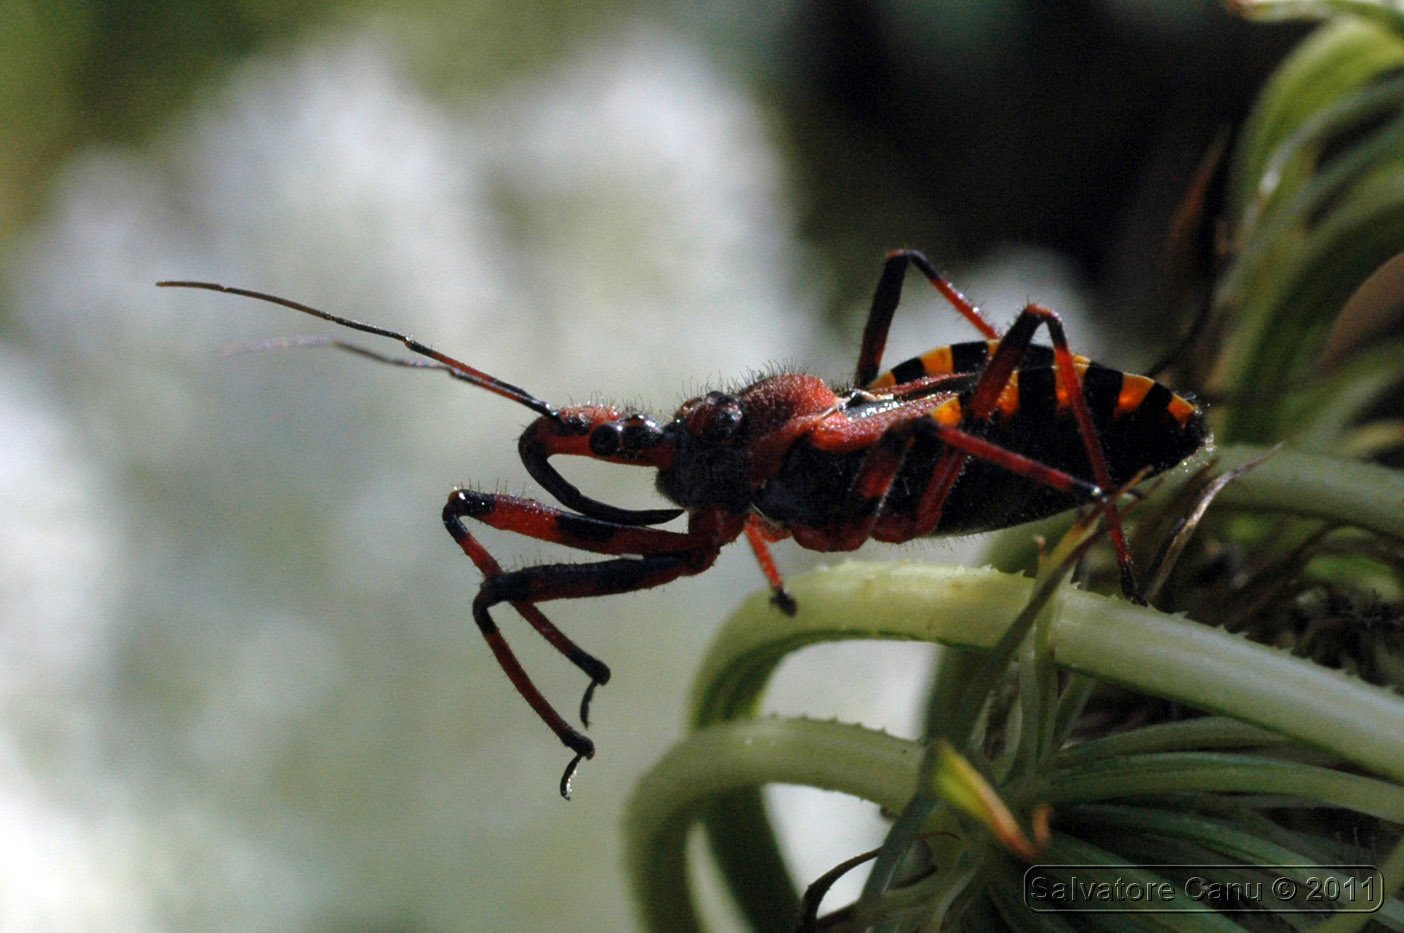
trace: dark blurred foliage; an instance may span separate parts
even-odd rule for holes
[[[1212,139],[1241,120],[1267,72],[1302,34],[1303,28],[1254,25],[1237,19],[1212,2],[1125,4],[1084,0],[1051,4],[1031,0],[917,5],[814,0],[795,9],[785,32],[782,108],[792,143],[807,235],[843,273],[839,302],[854,302],[869,288],[876,255],[892,246],[918,246],[948,264],[1002,242],[1033,242],[1068,255],[1098,289],[1103,312],[1164,312],[1163,262],[1171,217]],[[1167,344],[1172,327],[1153,343]]]

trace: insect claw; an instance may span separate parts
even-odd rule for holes
[[[774,588],[770,602],[787,616],[793,617],[797,613],[798,606],[794,597],[783,586]]]
[[[589,724],[589,706],[592,700],[595,689],[605,681],[592,679],[585,691],[580,706],[580,718],[583,726],[588,728]]]
[[[1149,605],[1147,601],[1143,596],[1128,567],[1122,566],[1121,583],[1123,592],[1129,601],[1138,606],[1145,606]]]
[[[566,800],[571,800],[572,782],[579,765],[583,758],[586,757],[583,753],[577,753],[569,762],[564,771],[561,778],[559,787],[562,798]]]

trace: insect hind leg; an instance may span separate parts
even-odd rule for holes
[[[1001,448],[978,450],[979,445],[992,446],[953,426],[933,426],[945,432],[948,448],[938,465],[935,477],[918,507],[920,533],[929,533],[939,520],[941,508],[966,458],[972,455],[1055,488],[1074,490],[1079,484],[1087,496],[1097,499],[1105,513],[1110,537],[1117,555],[1123,593],[1134,602],[1141,602],[1122,525],[1107,461],[1059,315],[1051,309],[1031,303],[1025,307],[992,353],[962,413],[962,428],[984,424],[991,418],[1009,381],[1029,351],[1034,334],[1040,326],[1047,328],[1053,347],[1053,361],[1060,404],[1066,403],[1073,414],[1092,473],[1093,484],[1064,474],[1054,477],[1048,467]]]
[[[1078,425],[1095,483],[1105,494],[1115,491],[1100,438],[1092,418],[1081,381],[1078,376],[1060,318],[1054,310],[1030,302],[1022,311],[995,354],[997,360],[1005,351],[1005,345],[1016,330],[1026,327],[1029,335],[1017,349],[1017,357],[1008,365],[1011,372],[1027,350],[1027,344],[1040,324],[1047,328],[1054,350],[1054,362],[1059,382],[1066,393],[1069,406]],[[1117,556],[1123,593],[1134,602],[1144,603],[1137,585],[1115,495],[1103,495],[1102,502],[1109,533]],[[993,389],[989,403],[992,408],[1009,376],[1006,372],[999,386]],[[983,376],[976,394],[985,386]]]
[[[909,265],[914,265],[956,310],[988,339],[997,339],[1000,333],[985,319],[976,306],[947,279],[923,253],[909,249],[898,249],[888,253],[873,297],[864,331],[855,373],[855,386],[868,386],[878,374],[892,319],[900,300],[904,278]]]

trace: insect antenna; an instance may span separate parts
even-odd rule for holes
[[[326,336],[301,335],[264,338],[230,345],[220,349],[217,354],[221,358],[278,350],[328,347],[350,353],[383,364],[408,368],[443,371],[449,376],[476,384],[474,380],[455,370],[437,361],[412,357],[393,357],[357,344]]]
[[[451,376],[516,402],[540,414],[555,419],[559,417],[557,409],[520,388],[490,375],[397,331],[332,314],[289,299],[248,289],[201,281],[165,280],[156,282],[157,287],[173,287],[201,289],[247,297],[288,308],[358,331],[397,340],[410,350],[434,362],[427,362],[391,357],[331,338],[277,338],[236,347],[232,352],[254,351],[287,346],[332,346],[388,364],[419,368],[443,369]]]

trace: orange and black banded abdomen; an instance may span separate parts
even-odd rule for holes
[[[1112,483],[1120,487],[1143,471],[1152,476],[1178,464],[1205,444],[1206,428],[1201,410],[1165,386],[1150,379],[1079,359],[1075,366]],[[984,424],[973,423],[963,414],[969,392],[935,407],[927,417],[957,426],[1008,449],[1091,482],[1093,477],[1084,442],[1053,365],[1021,366],[990,419]],[[1086,501],[981,461],[970,460],[947,500],[936,534],[966,533],[1000,528],[1051,515],[1082,504]],[[916,508],[898,499],[889,499],[892,509]],[[939,452],[923,452],[923,457],[939,457]]]
[[[990,340],[966,342],[938,347],[922,355],[908,359],[878,376],[864,388],[875,393],[887,391],[896,386],[917,381],[927,377],[960,374],[978,375],[999,341]],[[1052,365],[1053,353],[1051,348],[1032,344],[1027,350],[1022,365],[1032,367]]]
[[[940,383],[944,393],[922,417],[981,437],[1007,449],[1092,483],[1092,469],[1064,387],[1059,385],[1050,348],[1032,345],[988,420],[976,423],[967,412],[971,396],[993,341],[979,341],[940,348],[895,367],[870,384],[875,393],[930,376],[951,376]],[[1124,484],[1144,470],[1151,476],[1179,463],[1203,445],[1207,432],[1202,413],[1194,404],[1153,380],[1076,357],[1074,364],[1114,485]],[[999,466],[971,458],[948,496],[934,535],[963,534],[1003,528],[1055,514],[1086,503],[1082,496],[1058,491]],[[783,524],[822,528],[840,526],[854,518],[842,514],[846,492],[861,465],[865,452],[831,455],[801,441],[789,454],[776,478],[766,485],[755,505],[768,517]],[[905,461],[881,509],[884,514],[912,517],[944,448],[938,439],[918,429]],[[863,417],[862,405],[850,409],[851,417]],[[885,382],[894,376],[903,382]]]

